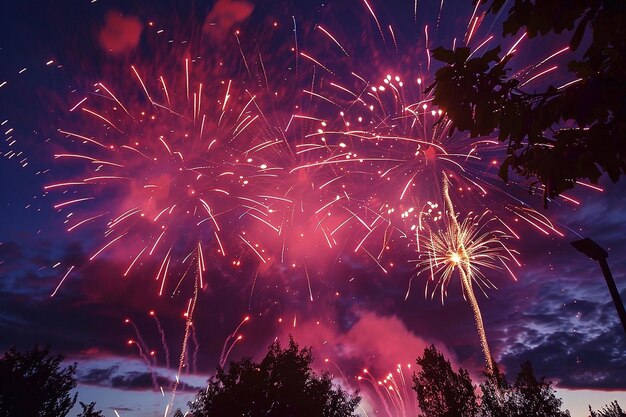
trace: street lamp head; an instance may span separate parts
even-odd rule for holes
[[[608,257],[608,253],[600,246],[590,238],[586,238],[571,242],[571,245],[576,249],[595,261],[599,261]]]

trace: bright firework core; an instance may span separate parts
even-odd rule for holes
[[[450,254],[450,261],[457,265],[461,263],[462,259],[462,255],[458,254],[460,253],[454,252]]]

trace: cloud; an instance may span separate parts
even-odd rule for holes
[[[110,379],[110,384],[111,388],[137,390],[148,390],[153,389],[153,375],[149,372],[132,371],[120,375],[116,375]],[[174,381],[161,375],[156,375],[156,381],[157,385],[164,388],[173,386]],[[202,387],[194,386],[181,381],[178,386],[178,391],[187,391],[196,392],[203,388]]]
[[[570,388],[616,389],[626,389],[626,374],[622,375],[615,369],[626,369],[626,345],[612,303],[599,301],[593,297],[586,300],[576,300],[566,303],[538,303],[510,324],[513,329],[503,343],[506,347],[500,359],[510,375],[514,375],[523,361],[531,361],[537,374],[558,382],[559,387]]]
[[[204,32],[211,36],[218,38],[224,37],[233,26],[246,20],[252,13],[254,9],[254,5],[246,1],[238,0],[218,0],[213,7],[205,19]]]
[[[579,262],[572,262],[561,268],[556,277],[550,277],[541,266],[526,269],[519,282],[505,287],[501,291],[506,293],[506,297],[496,297],[489,303],[485,303],[484,315],[491,344],[499,347],[497,357],[511,378],[517,374],[520,364],[528,360],[533,364],[536,374],[557,382],[561,388],[626,389],[626,375],[617,375],[615,369],[626,369],[626,347],[615,311],[604,283],[600,280],[584,280],[580,277],[592,275],[587,269],[586,259],[580,258]],[[556,263],[565,263],[558,260],[552,260]]]
[[[545,376],[550,380],[557,380],[559,387],[568,388],[587,388],[621,390],[626,389],[626,373],[615,371],[619,369],[626,369],[626,359],[623,355],[624,345],[623,338],[619,331],[621,327],[617,325],[613,328],[595,337],[588,337],[584,334],[562,331],[549,334],[536,346],[530,347],[520,344],[513,347],[513,353],[504,357],[501,361],[512,370],[523,361],[530,360],[539,376]]]
[[[136,48],[139,42],[142,29],[142,23],[138,18],[131,16],[126,17],[119,12],[111,10],[105,16],[105,23],[98,35],[98,40],[101,47],[107,52],[114,54],[123,54],[131,51]]]
[[[120,365],[114,365],[107,368],[92,368],[85,372],[81,372],[78,376],[78,381],[82,383],[94,385],[104,385],[105,382],[110,380],[114,374],[118,371]]]
[[[22,250],[20,248],[16,243],[12,242],[0,242],[0,265],[7,261],[9,261],[22,258],[23,254]]]
[[[154,382],[159,386],[165,389],[173,386],[174,380],[162,374],[171,371],[163,368],[152,367],[148,370],[145,369],[145,364],[131,359],[108,355],[102,355],[96,358],[87,359],[79,362],[79,370],[77,374],[77,380],[80,384],[111,388],[124,390],[145,391],[150,391],[155,389]],[[179,381],[178,390],[183,391],[196,392],[202,388],[187,381]],[[195,381],[196,380],[205,378],[194,377]],[[109,365],[112,360],[114,363]]]

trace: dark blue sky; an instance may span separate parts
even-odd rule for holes
[[[43,186],[76,174],[78,169],[61,165],[52,158],[62,146],[57,130],[74,122],[66,112],[98,81],[116,84],[131,64],[145,65],[177,55],[197,54],[209,74],[217,74],[221,62],[227,62],[219,74],[236,78],[244,69],[230,32],[239,27],[244,51],[263,56],[269,84],[281,92],[302,91],[309,76],[308,61],[301,59],[297,75],[294,63],[285,59],[293,45],[293,17],[297,23],[300,48],[325,53],[314,33],[315,24],[324,24],[349,48],[354,66],[374,77],[376,72],[412,65],[424,45],[423,25],[430,25],[431,46],[448,43],[464,29],[472,8],[461,2],[447,2],[437,27],[439,1],[419,3],[418,22],[414,22],[412,1],[370,2],[384,26],[392,23],[400,45],[398,52],[388,40],[381,44],[374,20],[361,2],[232,2],[176,2],[83,0],[15,2],[3,6],[0,21],[0,120],[3,139],[0,148],[0,288],[0,349],[50,343],[54,350],[79,361],[80,401],[98,400],[109,417],[115,408],[122,415],[153,415],[167,403],[153,387],[150,370],[127,339],[138,339],[127,318],[134,320],[148,348],[155,350],[158,385],[168,387],[173,379],[184,330],[183,312],[188,308],[189,293],[158,297],[153,284],[154,262],[130,278],[121,278],[128,262],[117,252],[88,261],[101,242],[102,230],[95,228],[74,234],[66,233],[67,212],[52,209],[61,195],[44,193]],[[199,295],[183,391],[194,392],[217,365],[225,340],[247,314],[252,319],[240,329],[245,338],[233,349],[231,357],[259,356],[276,337],[284,341],[290,333],[303,345],[312,345],[317,358],[331,357],[350,377],[364,366],[384,374],[401,361],[411,363],[426,345],[433,343],[479,379],[482,366],[481,352],[469,305],[463,299],[457,282],[452,283],[445,303],[423,298],[424,277],[414,278],[409,299],[403,299],[415,266],[402,259],[392,273],[384,275],[369,261],[345,251],[333,261],[311,267],[311,303],[305,271],[279,266],[255,280],[255,258],[246,257],[240,269],[215,262],[207,270],[208,285]],[[568,242],[587,235],[609,250],[609,261],[622,296],[626,298],[625,226],[626,187],[604,181],[604,193],[582,188],[568,193],[581,201],[580,207],[560,200],[542,210],[538,196],[530,196],[522,187],[511,192],[549,217],[566,236],[546,236],[522,226],[522,239],[513,243],[523,267],[515,269],[517,281],[502,273],[493,273],[498,290],[478,297],[494,356],[512,376],[523,361],[531,359],[537,374],[555,381],[560,389],[585,390],[578,394],[566,394],[566,406],[583,408],[587,396],[596,408],[602,405],[591,390],[626,403],[626,340],[597,265],[574,250]],[[535,42],[520,50],[519,62],[532,62],[568,39],[549,39],[541,52]],[[112,37],[113,53],[104,46],[103,30],[108,27],[107,12],[123,18]],[[165,366],[165,352],[151,310],[158,312],[171,354],[169,370]],[[49,297],[71,264],[75,268],[54,298]],[[498,32],[498,21],[489,16],[482,30]],[[499,196],[491,204],[495,213],[508,202]],[[557,83],[568,78],[564,70],[545,82]],[[342,71],[340,60],[323,61]],[[133,22],[139,23],[139,33],[133,33]],[[301,105],[306,99],[295,99],[289,103]],[[292,106],[273,113],[290,113]],[[417,65],[424,72],[423,58]]]

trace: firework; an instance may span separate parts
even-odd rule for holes
[[[252,103],[254,97],[237,90],[230,79],[217,82],[214,90],[198,82],[191,92],[189,59],[180,64],[183,75],[170,85],[162,75],[145,81],[136,67],[129,68],[136,87],[120,96],[103,83],[96,83],[94,90],[70,109],[70,113],[77,112],[81,130],[60,129],[59,133],[65,139],[64,151],[54,155],[56,159],[73,163],[69,172],[80,172],[69,180],[47,185],[46,190],[61,192],[62,198],[54,207],[67,212],[69,223],[68,231],[100,225],[105,242],[91,255],[90,261],[123,245],[127,261],[124,276],[130,274],[143,263],[158,265],[156,276],[159,296],[169,287],[172,293],[177,291],[182,281],[169,283],[167,279],[178,265],[196,263],[201,287],[205,270],[205,256],[228,256],[230,248],[226,245],[238,237],[256,251],[245,238],[244,225],[239,221],[244,201],[249,205],[255,203],[248,197],[255,176],[262,175],[262,169],[240,153],[251,141],[248,134],[259,115],[254,115]],[[231,246],[237,259],[239,244]],[[183,277],[190,274],[192,268],[187,267]]]
[[[495,219],[488,217],[490,213],[486,212],[481,215],[467,215],[460,223],[449,193],[447,176],[443,176],[443,196],[446,208],[443,227],[438,230],[432,231],[425,237],[424,248],[427,254],[427,258],[421,262],[422,268],[420,272],[428,271],[430,275],[429,283],[434,283],[434,287],[430,293],[431,298],[438,289],[440,291],[442,304],[447,293],[448,286],[454,276],[458,273],[463,291],[463,296],[471,305],[482,348],[489,373],[493,368],[492,359],[483,323],[482,315],[474,291],[475,284],[483,291],[487,288],[497,288],[484,274],[483,269],[500,270],[504,269],[512,273],[506,262],[515,259],[514,253],[505,246],[504,242],[509,236],[503,231],[496,229],[489,229],[489,224]],[[427,285],[425,291],[427,296],[429,290]]]
[[[266,142],[250,151],[264,158],[276,175],[273,186],[273,200],[263,202],[272,206],[272,215],[265,219],[275,226],[281,242],[280,261],[293,267],[314,254],[342,249],[343,254],[355,253],[373,262],[385,274],[394,266],[402,263],[416,248],[419,253],[425,221],[441,219],[443,215],[436,202],[441,194],[440,173],[446,171],[456,202],[468,211],[489,212],[515,239],[522,237],[517,225],[525,223],[545,234],[563,235],[552,221],[526,203],[521,195],[528,187],[523,181],[512,181],[506,186],[497,175],[497,164],[506,153],[505,146],[495,138],[471,138],[468,134],[452,130],[452,124],[444,109],[434,106],[432,92],[427,87],[433,82],[435,69],[430,56],[433,27],[424,26],[424,45],[404,44],[391,25],[383,30],[374,6],[364,1],[365,11],[373,17],[378,33],[370,39],[366,34],[356,43],[343,28],[319,23],[309,35],[327,47],[320,49],[300,38],[291,52],[300,72],[300,96],[296,105],[281,103],[261,107],[264,121],[269,125]],[[475,8],[457,45],[471,47],[471,54],[481,54],[495,38],[484,34],[480,27],[486,15]],[[519,68],[514,75],[524,86],[553,72],[558,66],[550,64],[569,49],[562,48],[536,63]],[[281,106],[294,112],[286,121],[270,117],[277,112],[264,110]],[[525,39],[524,35],[512,40],[505,57],[515,53]],[[272,232],[259,239],[271,251]],[[438,26],[443,11],[439,8],[437,19]]]
[[[149,313],[150,316],[154,318],[161,340],[164,351],[165,357],[165,364],[166,368],[170,369],[170,354],[169,349],[166,338],[165,332],[157,315],[155,311],[151,310]]]
[[[400,363],[393,372],[389,372],[382,378],[376,378],[369,369],[364,369],[361,375],[357,376],[357,380],[362,388],[367,391],[373,391],[376,400],[372,400],[382,405],[387,416],[392,417],[400,416],[405,417],[419,414],[419,410],[414,392],[412,392],[412,373],[410,363],[403,367]]]
[[[224,367],[228,359],[230,353],[234,347],[236,343],[243,339],[242,335],[238,333],[240,329],[244,324],[250,320],[250,316],[245,316],[239,324],[232,333],[228,335],[224,342],[218,365],[220,367]]]
[[[454,190],[467,206],[490,208],[498,201],[498,217],[525,221],[542,232],[562,235],[551,221],[516,196],[525,186],[514,181],[507,188],[502,184],[495,167],[506,152],[505,146],[493,138],[471,138],[467,133],[452,131],[452,124],[444,109],[434,106],[432,92],[427,87],[434,79],[430,64],[423,66],[413,52],[408,50],[402,59],[391,59],[399,69],[384,73],[375,65],[359,68],[359,73],[352,71],[346,76],[332,78],[341,71],[330,70],[329,82],[322,84],[317,92],[311,92],[326,110],[315,117],[321,119],[317,130],[306,136],[318,146],[339,146],[344,149],[339,158],[327,158],[312,165],[335,165],[347,174],[361,174],[359,186],[352,189],[352,195],[366,203],[363,216],[370,225],[375,225],[380,231],[377,235],[369,227],[359,246],[364,247],[366,240],[372,240],[379,245],[377,260],[388,249],[393,234],[402,238],[421,230],[424,215],[432,214],[432,203],[441,192],[438,177],[442,170],[447,171]],[[544,63],[568,50],[562,49],[540,63],[519,71],[517,77],[528,82],[547,73],[539,71]],[[482,49],[493,36],[474,47],[472,54]]]

